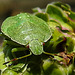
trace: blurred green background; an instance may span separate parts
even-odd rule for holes
[[[28,12],[32,13],[32,8],[36,7],[45,8],[47,4],[55,1],[60,1],[66,3],[70,5],[73,11],[75,11],[75,0],[0,0],[0,28],[2,23],[7,17],[14,15],[15,15],[21,12]],[[3,38],[1,36],[0,38],[0,46],[2,43]]]

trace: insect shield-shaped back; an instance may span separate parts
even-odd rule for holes
[[[29,47],[32,52],[34,55],[38,55],[42,54],[43,50],[43,46],[42,42],[41,42],[37,39],[33,40],[31,40],[30,44],[29,42]]]
[[[4,35],[8,36],[11,40],[25,46],[25,45],[29,44],[29,47],[33,54],[38,55],[40,55],[43,51],[43,45],[42,47],[41,43],[46,42],[50,39],[51,35],[51,32],[48,24],[43,20],[31,14],[26,13],[22,13],[20,14],[16,15],[18,16],[13,16],[6,19],[3,23],[1,27],[1,31],[2,31]],[[37,39],[38,40],[33,40],[33,39]]]

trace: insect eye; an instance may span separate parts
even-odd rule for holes
[[[43,47],[45,44],[46,43],[43,43]]]
[[[29,48],[29,45],[25,46],[28,48]]]

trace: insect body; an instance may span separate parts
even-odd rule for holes
[[[22,13],[20,14],[16,15],[18,16],[13,16],[6,19],[3,23],[1,27],[1,30],[3,34],[7,36],[13,41],[19,44],[24,45],[24,46],[29,45],[29,48],[34,55],[39,55],[43,53],[44,52],[43,49],[43,44],[41,43],[46,42],[50,39],[51,35],[51,32],[49,27],[47,23],[41,19],[33,15],[26,13]]]

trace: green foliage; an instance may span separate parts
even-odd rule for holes
[[[1,34],[5,39],[3,43],[2,49],[0,51],[0,71],[1,75],[56,75],[75,75],[75,16],[75,12],[71,11],[71,7],[67,4],[60,2],[55,2],[48,4],[46,8],[44,9],[42,9],[38,7],[33,9],[33,16],[32,14],[24,13],[19,14],[16,16],[10,17],[6,19],[3,23],[1,28],[3,33]],[[29,53],[33,53],[31,56],[18,60],[10,62],[5,65],[2,64],[5,62],[6,62],[10,61],[16,57],[16,58],[20,58],[22,56],[29,54]],[[27,38],[26,40],[22,40],[27,36],[30,36],[30,34],[32,34],[34,35],[29,38]],[[29,32],[28,32],[27,29],[32,30],[34,30]],[[23,34],[20,33],[23,31],[25,31],[25,33]],[[45,45],[42,44],[45,42]],[[29,48],[26,47],[29,45]],[[23,26],[22,24],[23,22]]]

